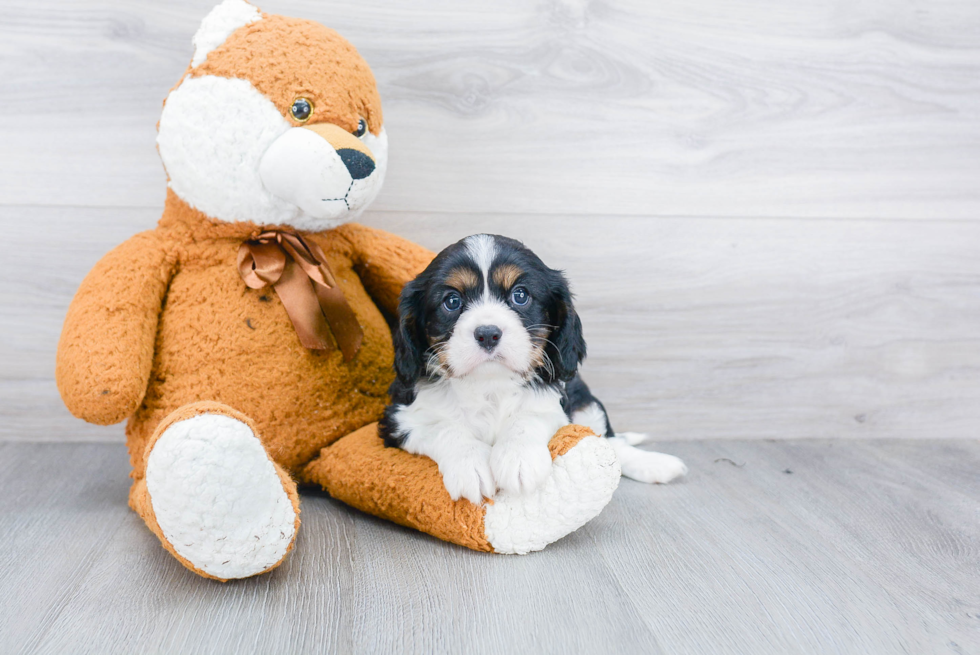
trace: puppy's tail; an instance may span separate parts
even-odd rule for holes
[[[615,436],[624,439],[629,445],[634,446],[646,443],[652,440],[650,435],[645,433],[631,432],[616,432]]]

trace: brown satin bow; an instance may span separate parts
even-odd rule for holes
[[[324,350],[330,347],[330,333],[332,332],[346,361],[350,361],[359,350],[363,337],[363,331],[335,279],[322,251],[316,243],[304,240],[298,233],[279,230],[271,230],[255,235],[240,246],[237,260],[240,275],[248,287],[257,290],[271,284],[281,300],[303,346],[312,349]]]

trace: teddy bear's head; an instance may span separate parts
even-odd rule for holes
[[[192,207],[219,221],[248,221],[263,225],[288,225],[301,230],[325,230],[355,218],[379,193],[387,163],[387,138],[382,123],[380,101],[372,71],[352,46],[334,31],[310,21],[265,14],[243,0],[225,0],[204,19],[193,40],[195,51],[187,73],[167,97],[158,127],[157,145],[173,192]]]

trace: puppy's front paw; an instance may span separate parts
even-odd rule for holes
[[[490,453],[490,446],[482,442],[475,442],[462,447],[450,456],[445,457],[438,463],[445,487],[454,501],[464,498],[477,505],[482,503],[483,499],[492,497],[496,489],[489,463]]]
[[[552,473],[552,459],[547,446],[536,444],[506,442],[493,447],[490,458],[490,466],[498,487],[502,491],[518,493],[529,493],[535,491]]]

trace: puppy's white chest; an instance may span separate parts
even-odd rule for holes
[[[462,420],[476,438],[490,445],[497,443],[502,437],[511,436],[515,425],[524,419],[533,418],[539,419],[556,428],[569,422],[562,408],[560,394],[554,388],[537,388],[531,387],[518,380],[484,380],[456,380],[453,390]]]
[[[463,419],[476,438],[491,445],[495,444],[508,425],[519,412],[522,405],[520,390],[515,388],[508,390],[492,389],[471,395],[467,394],[459,400]]]
[[[490,366],[475,375],[459,378],[444,379],[420,386],[412,403],[399,409],[396,417],[402,433],[409,436],[405,447],[411,451],[417,439],[444,438],[454,441],[468,437],[492,446],[506,438],[527,436],[532,438],[541,437],[546,442],[558,428],[569,423],[561,404],[561,394],[557,388],[548,386],[536,387],[530,386],[516,376],[502,375]]]

